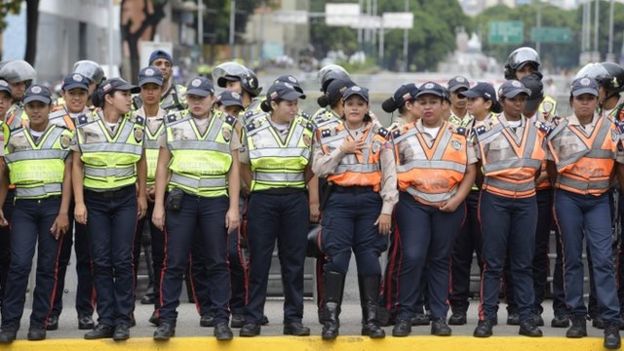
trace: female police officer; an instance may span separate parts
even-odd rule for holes
[[[0,343],[10,343],[15,339],[24,307],[25,295],[35,247],[38,246],[37,274],[29,332],[27,336],[29,340],[45,340],[47,319],[52,310],[55,299],[60,252],[62,247],[63,237],[69,226],[68,212],[71,195],[71,160],[68,156],[72,132],[49,123],[48,116],[52,102],[48,88],[33,84],[25,93],[24,107],[30,122],[30,127],[13,130],[6,143],[5,154],[10,181],[16,188],[15,205],[11,228],[11,264],[8,277],[10,282],[6,289],[2,309],[2,331],[0,335]],[[7,192],[7,179],[3,178],[0,203],[4,202]],[[8,224],[2,214],[0,221],[3,226]]]
[[[267,99],[262,103],[265,116],[257,118],[246,126],[246,152],[241,154],[242,174],[251,192],[248,205],[248,237],[250,256],[250,272],[249,301],[245,308],[245,323],[240,332],[240,336],[257,336],[260,332],[260,325],[262,321],[271,256],[277,239],[285,298],[284,307],[284,334],[301,336],[309,334],[309,329],[301,324],[303,312],[303,268],[306,252],[307,225],[309,217],[308,201],[305,192],[305,186],[311,175],[309,168],[311,149],[312,126],[307,120],[298,115],[298,99],[306,97],[288,83],[279,82],[273,84],[267,92]]]
[[[443,102],[445,91],[443,87],[433,82],[426,82],[416,96],[417,102],[422,108],[422,118],[416,122],[405,125],[394,139],[398,162],[397,175],[401,193],[396,212],[396,218],[401,244],[401,268],[399,276],[399,312],[393,332],[393,336],[407,336],[411,330],[411,323],[420,290],[418,284],[421,280],[422,275],[426,274],[432,322],[431,331],[432,335],[447,336],[452,332],[446,324],[450,256],[453,240],[459,230],[465,214],[464,200],[468,194],[475,179],[476,169],[474,165],[477,161],[473,149],[469,147],[465,135],[466,129],[454,127],[443,119]]]
[[[560,230],[564,256],[564,281],[566,305],[570,307],[572,324],[565,335],[570,338],[579,338],[587,335],[586,326],[587,309],[584,304],[583,293],[583,266],[581,257],[584,237],[591,252],[592,267],[596,284],[596,294],[602,318],[605,322],[604,339],[604,346],[609,349],[620,348],[619,321],[620,314],[613,261],[610,201],[608,192],[614,172],[617,146],[619,136],[614,121],[609,117],[596,114],[597,100],[599,87],[595,80],[585,77],[576,79],[572,84],[570,100],[574,114],[564,119],[556,119],[548,139],[549,160],[547,168],[555,186],[554,208],[558,226]]]
[[[75,198],[75,220],[79,223],[87,224],[90,249],[94,272],[94,282],[97,298],[98,323],[93,330],[85,334],[86,339],[112,338],[116,340],[128,340],[134,303],[134,291],[132,250],[137,218],[143,218],[147,207],[146,192],[146,163],[143,150],[143,139],[144,119],[139,116],[130,118],[125,116],[131,106],[131,93],[138,93],[138,88],[119,78],[104,81],[96,91],[94,104],[99,107],[89,114],[78,117],[73,158],[73,186]]]
[[[344,279],[347,272],[352,249],[354,251],[358,268],[360,295],[363,317],[362,335],[366,335],[372,338],[384,338],[385,334],[378,321],[377,314],[381,269],[378,259],[386,244],[386,236],[390,231],[392,209],[398,198],[394,160],[391,148],[386,142],[387,130],[375,128],[368,113],[369,107],[368,90],[357,86],[352,86],[343,93],[344,108],[343,115],[344,123],[335,127],[318,131],[313,163],[314,171],[320,178],[326,176],[331,186],[331,193],[325,208],[322,224],[325,232],[323,247],[328,260],[325,266],[325,315],[322,335],[323,339],[335,339],[339,332],[339,315]]]
[[[162,272],[161,295],[162,305],[158,311],[160,324],[154,335],[154,340],[167,340],[174,335],[177,308],[183,278],[195,234],[199,232],[207,266],[207,274],[220,284],[211,286],[210,298],[216,308],[214,334],[218,340],[230,340],[233,336],[228,324],[229,314],[227,306],[230,292],[229,285],[230,281],[226,258],[227,248],[227,232],[237,228],[239,221],[239,191],[240,181],[237,163],[238,138],[234,128],[236,118],[211,109],[214,99],[213,86],[206,77],[197,77],[191,80],[187,88],[188,115],[177,121],[166,121],[166,132],[162,135],[156,177],[156,195],[153,218],[154,224],[161,230],[165,229],[166,259]],[[165,192],[169,183],[169,191],[165,210]]]

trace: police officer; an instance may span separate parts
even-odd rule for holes
[[[6,285],[10,261],[10,228],[7,226],[0,226],[0,306],[1,306],[4,293],[4,289]],[[11,90],[8,82],[0,78],[0,126],[2,126],[2,133],[0,133],[0,138],[3,146],[5,141],[8,137],[8,127],[4,122],[7,112],[12,104],[12,99]],[[12,190],[8,190],[7,198],[3,204],[2,208],[5,218],[10,222],[12,213],[13,203],[12,201],[14,193]]]
[[[144,146],[147,165],[147,187],[148,205],[146,216],[138,221],[134,245],[134,273],[136,277],[138,267],[143,234],[145,225],[148,224],[149,240],[148,250],[151,246],[151,262],[147,262],[151,267],[152,274],[150,283],[151,287],[140,302],[148,304],[153,303],[155,308],[154,312],[150,318],[150,322],[157,324],[157,316],[156,311],[160,305],[159,293],[160,289],[160,273],[162,268],[164,256],[164,237],[162,231],[153,225],[150,221],[154,206],[156,169],[159,150],[158,140],[164,129],[164,120],[166,112],[160,104],[160,98],[163,90],[164,78],[160,70],[154,66],[149,66],[140,70],[138,83],[141,90],[139,94],[143,105],[133,113],[145,121]]]
[[[69,212],[70,228],[75,228],[75,239],[71,232],[63,238],[63,246],[59,260],[59,275],[54,308],[48,319],[47,330],[57,330],[59,317],[62,311],[66,269],[70,259],[72,244],[75,243],[77,283],[75,305],[78,317],[78,329],[83,330],[92,329],[94,325],[92,317],[95,306],[95,298],[86,229],[84,225],[75,223],[73,213],[73,200]],[[86,106],[89,97],[88,92],[90,80],[79,73],[71,73],[64,78],[61,88],[62,94],[62,104],[55,106],[49,117],[49,123],[65,128],[71,131],[75,131],[75,122],[79,116],[86,114],[90,111]]]
[[[241,155],[242,177],[249,186],[250,194],[248,206],[248,244],[250,253],[249,300],[245,308],[245,323],[240,332],[240,336],[254,336],[259,335],[267,289],[269,271],[273,249],[277,238],[285,300],[284,305],[284,334],[300,336],[309,335],[310,329],[302,325],[303,309],[303,273],[306,250],[307,223],[309,218],[308,202],[304,188],[311,175],[310,167],[312,126],[307,120],[299,115],[298,100],[305,97],[290,84],[280,82],[273,84],[266,94],[267,98],[262,104],[265,116],[246,126],[245,149]]]
[[[351,80],[351,78],[349,74],[342,66],[334,64],[330,64],[322,67],[319,71],[317,75],[321,86],[321,92],[326,93],[329,85],[334,79]]]
[[[334,340],[339,334],[339,316],[342,292],[352,250],[354,251],[358,268],[358,278],[362,311],[362,335],[377,338],[385,338],[385,332],[381,328],[377,316],[381,270],[378,259],[386,247],[386,236],[390,233],[392,210],[398,199],[396,187],[396,173],[392,151],[385,138],[388,134],[386,130],[375,127],[368,113],[369,105],[368,89],[353,85],[343,93],[343,123],[333,128],[317,130],[317,141],[314,154],[314,172],[319,176],[326,176],[331,188],[322,223],[325,232],[323,247],[328,260],[325,266],[324,280],[325,284],[325,317],[323,321],[322,339]]]
[[[215,105],[219,110],[227,115],[234,116],[238,116],[242,112],[244,108],[240,94],[235,92],[227,91],[222,91],[217,97],[215,101]]]
[[[161,142],[156,179],[156,198],[152,222],[163,231],[166,217],[166,263],[162,271],[161,295],[162,305],[158,311],[160,324],[154,335],[154,340],[167,340],[174,335],[178,301],[180,293],[183,274],[188,263],[188,257],[197,231],[201,237],[209,276],[217,283],[210,286],[210,298],[215,307],[214,332],[217,340],[231,340],[233,335],[228,325],[229,277],[226,258],[227,249],[227,232],[237,229],[239,221],[239,169],[237,165],[239,143],[234,126],[236,118],[213,110],[214,90],[210,81],[204,77],[196,77],[190,81],[187,90],[189,108],[186,117],[176,121],[167,121],[165,134],[161,137]],[[165,192],[168,182],[170,188],[165,209]]]
[[[11,130],[19,128],[23,125],[22,121],[27,119],[22,102],[26,89],[30,86],[36,75],[34,68],[27,62],[23,60],[11,60],[0,67],[0,77],[8,82],[11,89],[11,93],[13,100],[13,104],[10,108],[4,121]]]
[[[259,104],[261,99],[256,99],[262,90],[257,77],[253,71],[246,67],[235,62],[227,62],[217,66],[212,73],[213,77],[213,81],[216,81],[218,86],[227,90],[236,92],[241,95],[244,108],[248,111],[255,111]]]
[[[161,107],[167,111],[173,111],[182,110],[186,108],[186,97],[185,99],[186,89],[184,86],[176,84],[173,77],[173,59],[170,53],[160,49],[152,52],[149,57],[148,66],[155,66],[161,71],[163,78],[162,94],[160,100]],[[141,106],[142,102],[139,95],[133,99],[134,108],[137,109]]]
[[[402,128],[406,125],[414,123],[421,117],[422,109],[420,105],[414,100],[419,91],[415,84],[409,83],[400,86],[391,97],[385,100],[382,104],[382,109],[388,113],[392,113],[398,110],[398,116],[388,128],[389,132],[393,134],[398,134]],[[381,323],[387,325],[394,324],[398,310],[399,284],[398,277],[399,273],[401,252],[400,239],[396,230],[391,235],[383,287],[381,303],[388,312],[388,320]],[[422,306],[424,298],[423,284],[420,284],[419,303],[420,307],[415,307],[416,310],[412,318],[412,325],[428,325],[430,322],[429,316],[424,313]],[[426,277],[421,280],[426,282]]]
[[[449,295],[449,302],[452,309],[452,314],[449,318],[449,325],[463,325],[467,323],[467,311],[470,305],[469,301],[470,293],[470,278],[473,255],[476,251],[478,267],[482,271],[481,257],[482,237],[479,219],[478,208],[480,189],[475,181],[466,199],[466,217],[460,230],[454,241],[451,260],[451,283]],[[484,82],[478,82],[474,87],[460,94],[466,99],[468,113],[473,121],[467,125],[469,142],[473,148],[474,142],[473,128],[481,126],[494,114],[500,112],[500,106],[496,97],[496,92],[492,84]]]
[[[128,339],[134,303],[134,291],[132,249],[134,240],[136,221],[144,216],[147,208],[146,189],[146,162],[143,150],[144,119],[139,116],[126,116],[131,107],[131,95],[140,89],[119,78],[103,81],[95,93],[94,103],[98,108],[89,114],[78,117],[73,158],[73,184],[75,200],[75,221],[87,225],[97,299],[98,323],[93,330],[85,334],[85,339],[113,338],[116,342]]]
[[[549,175],[554,179],[555,194],[554,207],[565,255],[564,266],[565,298],[572,314],[572,325],[565,335],[570,338],[587,337],[586,324],[587,309],[583,297],[583,268],[582,259],[583,237],[586,240],[591,252],[592,267],[596,284],[596,293],[601,317],[605,324],[604,337],[604,347],[608,349],[619,349],[621,344],[619,332],[620,314],[613,262],[610,201],[609,194],[610,185],[614,171],[619,134],[615,122],[609,117],[596,113],[599,86],[595,80],[586,77],[576,79],[572,84],[570,101],[574,114],[566,118],[556,119],[554,128],[548,137],[549,160],[548,165]],[[617,155],[618,163],[624,162],[623,158]],[[619,171],[624,170],[619,163]]]
[[[449,122],[456,127],[465,128],[472,122],[472,118],[467,111],[467,101],[461,93],[467,91],[470,87],[470,85],[467,78],[463,76],[455,76],[448,81],[447,88],[450,94],[449,98],[450,100],[450,115],[448,119]]]
[[[476,173],[474,149],[469,146],[465,135],[467,130],[462,127],[454,127],[443,119],[443,101],[445,92],[443,87],[433,82],[427,82],[421,86],[416,98],[422,109],[422,117],[417,122],[406,125],[393,135],[396,152],[398,184],[401,192],[396,211],[396,221],[401,243],[401,267],[399,275],[399,312],[392,336],[407,336],[411,331],[412,320],[419,293],[418,286],[422,276],[426,274],[431,313],[431,334],[441,336],[451,335],[451,330],[446,323],[450,257],[453,240],[459,230],[465,214],[464,200],[474,182]]]
[[[93,61],[89,60],[82,60],[76,62],[73,67],[73,72],[83,75],[89,79],[88,92],[88,100],[86,106],[91,108],[93,104],[92,101],[93,94],[101,82],[105,80],[104,72],[101,66],[97,63]]]
[[[25,295],[35,247],[38,246],[37,272],[30,326],[27,337],[30,340],[45,340],[47,317],[51,313],[54,303],[58,276],[59,258],[64,235],[69,227],[68,212],[71,196],[71,160],[68,156],[72,132],[47,122],[52,103],[50,91],[43,86],[31,85],[25,93],[24,107],[30,121],[30,127],[13,130],[5,144],[4,157],[7,164],[10,182],[16,186],[15,205],[11,226],[11,264],[8,278],[10,282],[6,287],[2,309],[2,330],[0,334],[0,343],[10,343],[15,339],[24,307]],[[7,193],[8,180],[3,178],[0,201],[4,201]],[[0,223],[5,226],[9,224],[2,214]]]
[[[519,334],[534,337],[542,336],[542,332],[535,324],[532,308],[534,300],[532,265],[537,219],[537,204],[535,196],[535,180],[545,155],[542,146],[544,131],[521,115],[530,92],[520,81],[508,80],[499,89],[499,96],[504,112],[497,116],[492,116],[485,126],[476,128],[476,138],[484,179],[479,207],[483,234],[483,258],[484,266],[479,314],[479,323],[474,332],[475,337],[488,337],[492,335],[492,328],[496,321],[500,280],[506,256],[509,256],[514,289],[520,320]]]

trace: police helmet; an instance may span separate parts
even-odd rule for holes
[[[593,78],[597,81],[599,85],[608,90],[611,91],[619,92],[624,90],[624,68],[617,64],[610,62],[603,62],[599,63],[590,63],[581,68],[575,77],[575,79],[585,77]]]
[[[541,63],[539,55],[533,48],[527,47],[522,47],[515,50],[508,56],[507,61],[505,65],[505,78],[509,80],[510,79],[516,79],[515,72],[527,64],[531,64],[534,65],[535,69],[539,70]]]
[[[76,62],[73,67],[73,72],[81,74],[86,77],[90,79],[93,83],[99,84],[105,80],[105,75],[103,70],[101,66],[97,63],[93,61],[89,60],[82,60]]]
[[[336,79],[351,80],[349,73],[341,66],[334,64],[330,64],[321,68],[318,73],[318,78],[321,85],[321,91],[326,92],[329,84],[332,80]]]
[[[258,96],[262,90],[262,89],[259,85],[258,79],[255,73],[250,69],[236,62],[225,62],[215,67],[212,73],[213,81],[217,83],[218,86],[224,88],[228,81],[240,81],[242,89],[247,92],[253,97]]]
[[[23,60],[11,60],[6,62],[1,66],[0,71],[0,77],[10,83],[25,82],[28,87],[36,77],[36,72],[32,66],[27,62]]]

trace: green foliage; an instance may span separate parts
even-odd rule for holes
[[[0,4],[0,31],[6,27],[6,21],[5,19],[7,15],[12,14],[17,14],[20,12],[21,6],[24,1],[22,0],[10,0],[6,1],[2,1]]]
[[[204,7],[209,10],[205,13],[204,24],[204,31],[211,39],[206,40],[207,43],[216,44],[225,44],[229,43],[229,29],[231,5],[231,1],[217,0],[204,0]],[[245,32],[246,23],[249,17],[253,12],[256,6],[256,1],[250,0],[236,0],[236,10],[235,33],[241,33]]]
[[[517,46],[501,45],[493,45],[488,42],[488,25],[492,21],[518,20],[524,22],[524,43],[518,46],[525,46],[536,47],[535,43],[531,42],[530,32],[537,22],[538,5],[542,7],[542,26],[568,27],[572,30],[573,38],[571,42],[566,44],[552,44],[542,43],[540,55],[544,66],[548,68],[572,68],[577,66],[581,48],[581,40],[582,8],[566,10],[546,4],[536,4],[519,6],[512,9],[502,5],[491,7],[474,18],[475,29],[482,39],[484,53],[496,57],[500,62],[504,62],[511,51]],[[609,1],[600,1],[599,50],[603,59],[607,56],[608,46]],[[624,36],[624,5],[616,1],[614,9],[614,51],[619,54]],[[592,43],[593,41],[593,31],[595,2],[592,1],[591,7],[592,13]]]

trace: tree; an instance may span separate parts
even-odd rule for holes
[[[2,1],[0,4],[0,34],[6,27],[6,22],[5,17],[11,14],[18,14],[21,8],[22,0],[9,0],[7,1]],[[0,60],[2,56],[3,56],[0,47]]]
[[[39,20],[39,0],[26,0],[26,22],[27,26],[26,31],[26,45],[25,56],[24,60],[34,66],[35,61],[37,52],[37,36]]]
[[[229,44],[229,25],[231,9],[231,1],[227,0],[204,0],[204,6],[209,10],[205,16],[204,27],[204,32],[209,34],[212,37],[211,44]],[[245,28],[249,17],[253,12],[256,6],[256,1],[250,0],[236,0],[235,34],[245,32]]]
[[[139,45],[139,41],[146,40],[150,41],[154,39],[157,27],[160,22],[165,16],[164,7],[168,0],[122,0],[121,5],[121,19],[120,24],[121,36],[124,47],[124,51],[130,59],[130,77],[135,81],[140,68]]]

